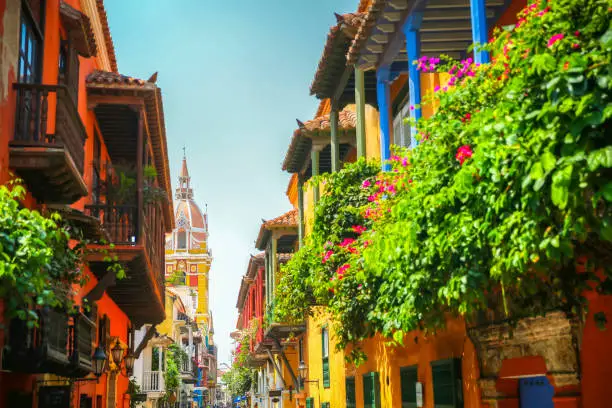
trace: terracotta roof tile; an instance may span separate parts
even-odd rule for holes
[[[148,83],[144,80],[120,74],[116,72],[112,72],[96,70],[89,74],[86,79],[86,83],[90,84],[107,85],[118,85],[139,86],[139,87],[143,86]]]
[[[307,132],[320,131],[331,131],[330,113],[316,118],[303,123],[302,130]],[[354,129],[356,125],[356,113],[348,110],[344,110],[339,112],[338,119],[338,128],[341,130],[347,130]]]
[[[263,221],[257,238],[255,243],[256,247],[262,250],[264,249],[265,242],[267,239],[263,239],[269,235],[269,231],[274,228],[297,228],[299,220],[298,212],[295,208],[282,215],[271,220]]]
[[[107,14],[104,5],[104,0],[97,0],[96,3],[102,26],[102,30],[104,35],[106,48],[109,56],[112,71],[117,72],[118,70],[117,63],[114,46],[110,32],[110,29],[108,23]]]
[[[347,65],[353,65],[358,61],[361,51],[367,40],[371,36],[372,29],[387,3],[389,0],[373,0],[365,16],[363,24],[359,28],[355,37],[352,42],[347,54]]]
[[[290,144],[285,156],[282,167],[283,171],[287,171],[291,169],[291,162],[292,158],[300,148],[300,145],[308,144],[309,138],[313,132],[331,132],[330,114],[327,114],[303,123],[298,121],[299,128],[294,131]],[[355,130],[357,118],[355,112],[347,110],[343,110],[339,114],[338,120],[339,130]]]
[[[324,85],[326,74],[331,68],[338,59],[334,57],[337,52],[344,54],[347,52],[347,48],[346,41],[351,41],[354,37],[364,20],[365,13],[348,13],[342,15],[336,14],[337,24],[331,27],[327,39],[316,73],[310,88],[311,94],[320,94]],[[345,63],[345,57],[343,54],[342,58]],[[343,64],[343,67],[347,65]]]
[[[298,222],[298,212],[295,208],[286,213],[269,221],[265,221],[262,225],[263,228],[269,229],[275,227],[293,227],[297,226]]]
[[[60,2],[60,17],[64,26],[68,32],[77,50],[82,56],[86,57],[97,56],[97,46],[90,19],[87,15],[69,5],[63,0]]]

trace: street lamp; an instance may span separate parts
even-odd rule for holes
[[[308,372],[308,368],[304,362],[305,361],[300,361],[299,365],[298,366],[298,371],[300,387],[303,391],[303,388],[304,390],[303,383],[315,383],[317,387],[317,390],[319,390],[319,381],[318,379],[308,380],[307,377]],[[320,392],[317,392],[317,394],[319,402],[319,406],[321,406],[320,403]]]
[[[117,367],[119,372],[123,375],[121,371],[122,362],[124,366],[126,374],[123,376],[128,377],[131,375],[134,366],[135,358],[134,354],[131,350],[127,350],[124,357],[123,353],[123,349],[120,343],[119,339],[117,339],[115,345],[111,350],[111,354],[113,361]]]
[[[102,374],[105,369],[107,357],[102,347],[97,347],[94,352],[92,358],[94,373],[98,379]]]

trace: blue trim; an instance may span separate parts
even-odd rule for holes
[[[420,41],[419,30],[422,20],[422,13],[418,12],[409,16],[404,25],[403,29],[406,40],[406,44],[408,60],[409,98],[410,108],[410,116],[414,124],[421,119],[422,115],[421,104],[421,87],[420,74],[415,63],[420,56]],[[416,126],[412,125],[411,130],[412,144],[416,144]]]
[[[390,96],[389,79],[391,74],[389,66],[378,67],[376,74],[377,76],[377,98],[379,114],[380,134],[381,162],[383,171],[389,171],[391,167],[389,162],[390,158],[391,123],[390,110],[391,105]]]
[[[486,45],[488,42],[488,37],[487,22],[485,0],[470,0],[471,20],[473,43],[475,44]],[[474,61],[479,64],[490,63],[490,57],[488,51],[474,49]]]

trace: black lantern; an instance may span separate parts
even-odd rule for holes
[[[111,350],[111,354],[114,362],[118,367],[121,363],[123,358],[123,349],[118,339],[117,340],[115,345]]]
[[[96,377],[100,377],[105,369],[107,357],[102,347],[97,347],[92,357],[94,373]]]

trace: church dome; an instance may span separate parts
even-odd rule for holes
[[[176,190],[175,212],[176,226],[172,233],[168,234],[166,240],[166,249],[175,250],[205,249],[208,236],[208,226],[206,213],[204,213],[193,199],[193,191],[190,185],[190,177],[188,172],[186,159],[184,156],[182,166],[181,173],[179,177],[179,186]]]

